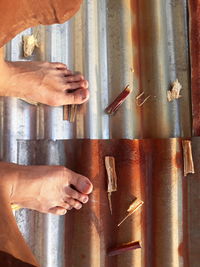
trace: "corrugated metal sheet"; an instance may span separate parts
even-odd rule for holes
[[[186,137],[191,136],[191,117],[188,56],[187,15],[187,0],[172,1],[150,0],[130,1],[132,0],[89,0],[84,2],[82,8],[74,18],[63,25],[39,26],[37,30],[40,34],[40,47],[35,52],[31,60],[41,60],[60,61],[68,64],[71,69],[83,72],[90,83],[91,98],[85,109],[85,113],[78,114],[76,124],[71,124],[63,120],[63,107],[54,108],[43,105],[32,106],[20,100],[4,97],[1,101],[1,153],[4,160],[26,164],[30,164],[30,151],[25,148],[19,152],[27,157],[18,158],[18,148],[17,139],[27,140],[44,139],[60,139],[83,138],[98,139],[121,138],[155,138]],[[55,217],[51,215],[43,215],[30,211],[21,210],[15,215],[21,230],[42,265],[46,267],[60,267],[65,265],[64,252],[64,219]],[[150,266],[147,260],[150,256],[151,262],[165,266],[183,266],[183,259],[174,248],[183,237],[183,228],[179,227],[179,234],[177,238],[177,224],[171,219],[176,217],[178,219],[183,210],[183,192],[178,190],[183,184],[177,180],[168,195],[166,191],[166,201],[169,201],[168,208],[164,213],[169,211],[167,222],[160,230],[170,225],[170,237],[164,242],[161,234],[155,233],[155,244],[159,244],[156,254],[152,256],[150,252],[144,257],[140,255],[138,260],[134,260],[138,266]],[[109,117],[103,112],[106,106],[128,83],[133,89],[133,93],[115,116]],[[29,29],[16,37],[7,45],[6,56],[8,60],[25,60],[22,55],[22,35],[31,33],[34,29]],[[177,77],[183,86],[182,98],[171,103],[167,102],[166,93],[171,84]],[[45,151],[45,164],[64,164],[59,155],[60,149],[52,159],[52,147],[47,147]],[[136,105],[135,97],[142,91],[151,97],[142,108]],[[154,204],[158,215],[160,198],[155,198]],[[155,262],[151,259],[161,256],[162,262]],[[159,196],[163,193],[160,187]],[[152,170],[147,168],[147,172]]]
[[[187,233],[187,198],[182,198],[187,192],[187,188],[183,186],[183,165],[181,139],[147,139],[145,140],[98,140],[38,141],[19,141],[19,157],[22,161],[27,158],[23,151],[28,151],[30,156],[30,163],[37,164],[46,164],[46,151],[59,151],[59,153],[51,153],[52,160],[64,162],[66,166],[81,173],[90,178],[94,185],[94,191],[88,204],[80,211],[73,211],[66,216],[65,255],[65,266],[83,267],[88,266],[123,267],[136,266],[188,266]],[[116,170],[118,178],[118,190],[112,194],[113,214],[111,217],[108,202],[106,184],[107,180],[104,163],[104,159],[106,155],[114,156],[116,160]],[[117,257],[108,257],[107,252],[109,248],[128,242],[137,240],[141,241],[142,249],[125,253]],[[128,207],[135,197],[145,202],[143,207],[118,228],[117,225],[125,215]],[[62,242],[63,235],[60,236]]]

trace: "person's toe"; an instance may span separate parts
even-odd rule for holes
[[[49,213],[57,215],[65,215],[67,212],[67,210],[61,207],[55,207],[50,209],[49,208],[48,213]]]
[[[65,200],[70,206],[78,210],[82,208],[82,204],[78,201],[72,198],[67,197]]]
[[[72,73],[70,70],[66,69],[60,69],[56,71],[60,71],[59,72],[61,78],[62,76],[63,82],[66,81],[63,79],[67,79],[67,77],[71,77]]]
[[[64,90],[68,90],[70,93],[70,90],[74,90],[82,88],[87,89],[88,87],[88,82],[85,80],[80,80],[82,81],[78,80],[80,81],[67,82],[63,84],[63,86]],[[66,78],[67,80],[67,77]]]
[[[79,192],[75,190],[68,186],[68,187],[65,188],[65,193],[70,197],[79,201],[83,203],[87,203],[89,199],[87,195],[83,194],[82,194]]]
[[[81,104],[85,102],[89,99],[89,90],[85,89],[77,89],[76,91],[72,92],[67,92],[65,93],[65,97],[66,101],[65,104]]]
[[[85,80],[83,76],[79,74],[77,75],[71,75],[66,77],[66,82],[69,83],[80,81],[84,81]]]
[[[58,69],[67,69],[67,65],[63,63],[57,62],[51,62],[50,65],[51,63],[52,67],[54,67]]]
[[[81,175],[74,173],[72,173],[71,178],[70,176],[69,182],[75,189],[81,193],[86,194],[90,194],[92,192],[93,188],[93,186],[89,179]]]

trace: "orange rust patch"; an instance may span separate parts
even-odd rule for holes
[[[175,157],[174,162],[175,166],[180,169],[181,168],[183,167],[183,160],[182,153],[181,152],[177,152]]]

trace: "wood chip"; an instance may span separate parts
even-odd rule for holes
[[[35,47],[39,47],[39,43],[35,35],[33,34],[31,35],[27,35],[23,36],[23,45],[24,57],[30,57],[32,55],[35,48]]]
[[[125,243],[117,247],[109,249],[108,252],[108,256],[113,256],[118,255],[131,250],[140,249],[141,247],[141,245],[139,241],[131,241],[133,242]]]
[[[182,86],[179,82],[177,78],[173,83],[172,85],[172,89],[167,91],[167,98],[169,102],[174,101],[172,100],[178,99],[182,97],[180,94],[181,89],[182,91]]]
[[[115,113],[126,99],[128,96],[132,91],[129,86],[128,84],[126,87],[117,97],[105,110],[106,113],[112,115]]]
[[[108,194],[108,198],[110,210],[110,211],[112,215],[112,205],[111,196],[112,192],[118,191],[117,190],[117,177],[115,167],[115,159],[114,157],[106,156],[105,159],[105,164],[107,173],[108,181],[108,188],[107,190]]]
[[[143,201],[136,199],[135,201],[131,203],[131,204],[127,210],[128,214],[127,215],[118,225],[118,227],[130,216],[138,210],[144,203]]]
[[[77,113],[78,105],[74,105],[76,104],[72,105],[65,105],[63,108],[63,120],[67,120],[72,123],[75,122],[76,117]]]
[[[194,174],[195,173],[194,168],[193,158],[192,154],[192,150],[191,141],[189,140],[183,140],[182,143],[183,150],[184,164],[184,176],[187,176],[187,174],[192,173]]]

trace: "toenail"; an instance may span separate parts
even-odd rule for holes
[[[87,94],[85,92],[81,92],[81,96],[82,100],[85,100],[87,98]]]
[[[88,201],[88,197],[84,197],[82,200],[83,203],[86,203]]]
[[[76,207],[76,209],[79,209],[83,206],[81,204],[77,204]]]
[[[64,215],[67,213],[67,210],[65,210],[61,213]]]
[[[91,184],[86,182],[87,183],[82,184],[82,188],[81,188],[83,193],[86,192],[88,192],[91,187]]]

